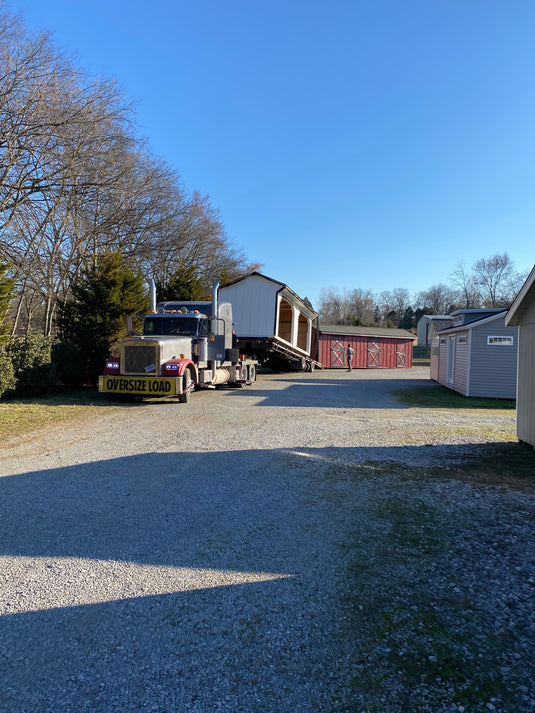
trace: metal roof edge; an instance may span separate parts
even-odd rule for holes
[[[437,334],[442,334],[446,332],[453,332],[464,331],[483,324],[496,320],[505,316],[507,312],[507,308],[503,308],[501,312],[486,317],[482,317],[478,319],[463,324],[450,327],[437,331]]]

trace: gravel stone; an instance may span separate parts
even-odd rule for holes
[[[418,386],[435,388],[423,367],[410,370],[264,374],[246,391],[225,389],[195,393],[188,405],[150,399],[108,409],[104,399],[97,419],[50,428],[3,445],[0,456],[0,711],[8,713],[111,713],[141,711],[164,713],[321,713],[481,712],[528,713],[535,710],[534,662],[535,606],[535,498],[532,479],[521,488],[459,477],[459,464],[476,461],[493,444],[514,442],[514,414],[409,408],[396,400],[393,391]]]

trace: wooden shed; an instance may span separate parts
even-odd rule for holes
[[[468,397],[477,397],[515,399],[516,395],[517,357],[517,328],[505,325],[505,309],[495,310],[461,310],[452,314],[457,320],[455,325],[435,333],[431,350],[430,374],[432,379],[442,385]]]
[[[535,299],[535,267],[534,267],[505,317],[505,324],[509,327],[516,326],[518,330],[518,366],[517,389],[517,435],[520,440],[535,447]]]
[[[320,324],[319,349],[319,360],[325,368],[346,368],[345,352],[350,344],[354,351],[353,368],[412,368],[412,347],[417,336],[405,330],[341,325],[330,325]]]

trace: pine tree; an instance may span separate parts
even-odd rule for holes
[[[203,300],[205,296],[202,280],[198,275],[195,266],[186,266],[183,260],[180,260],[178,268],[169,279],[165,285],[158,285],[157,294],[158,301],[196,301]]]
[[[120,253],[105,253],[99,257],[95,265],[89,265],[82,270],[78,279],[72,286],[73,299],[59,304],[58,328],[61,339],[77,348],[82,357],[84,376],[93,382],[102,371],[105,359],[109,356],[117,340],[126,335],[126,316],[148,311],[148,299],[142,276],[125,265]]]

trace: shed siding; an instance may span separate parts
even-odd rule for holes
[[[448,350],[447,338],[439,337],[439,358],[438,379],[438,383],[445,386],[448,386],[447,379]]]
[[[463,333],[452,335],[439,337],[440,341],[445,343],[440,343],[438,362],[438,383],[459,393],[466,395],[467,384],[469,379],[468,374],[469,336],[464,331]],[[452,380],[448,381],[449,361],[452,358],[450,349],[454,349],[454,364]],[[459,342],[459,337],[466,338],[466,343]]]
[[[417,345],[420,346],[427,347],[428,345],[429,324],[429,320],[424,317],[423,316],[419,321],[417,325]]]
[[[273,336],[275,332],[275,322],[277,314],[277,293],[281,286],[259,276],[252,276],[235,284],[220,288],[219,294],[221,301],[227,301],[232,304],[233,318],[235,325],[235,332],[238,337],[258,337]]]
[[[466,333],[461,333],[456,336],[455,353],[455,359],[454,382],[451,388],[467,397],[467,390],[469,378],[469,345],[470,335]],[[464,344],[459,338],[465,338]]]
[[[353,368],[412,368],[412,340],[406,339],[393,339],[382,337],[351,335],[346,335],[322,333],[320,337],[320,353],[319,360],[326,368],[346,368],[345,355],[341,364],[340,355],[341,348],[345,351],[350,344],[354,351]]]
[[[470,389],[469,396],[478,397],[515,399],[516,395],[518,338],[518,327],[506,327],[503,318],[489,324],[473,327],[472,334]],[[513,346],[499,345],[487,345],[487,337],[492,336],[511,336],[513,340]]]
[[[532,301],[526,312],[522,317],[518,328],[519,334],[518,387],[517,404],[517,435],[520,440],[535,447],[535,322],[535,301]]]
[[[440,347],[440,340],[438,336],[435,336],[432,341],[431,347],[430,360],[430,378],[435,381],[439,382],[439,369]]]

